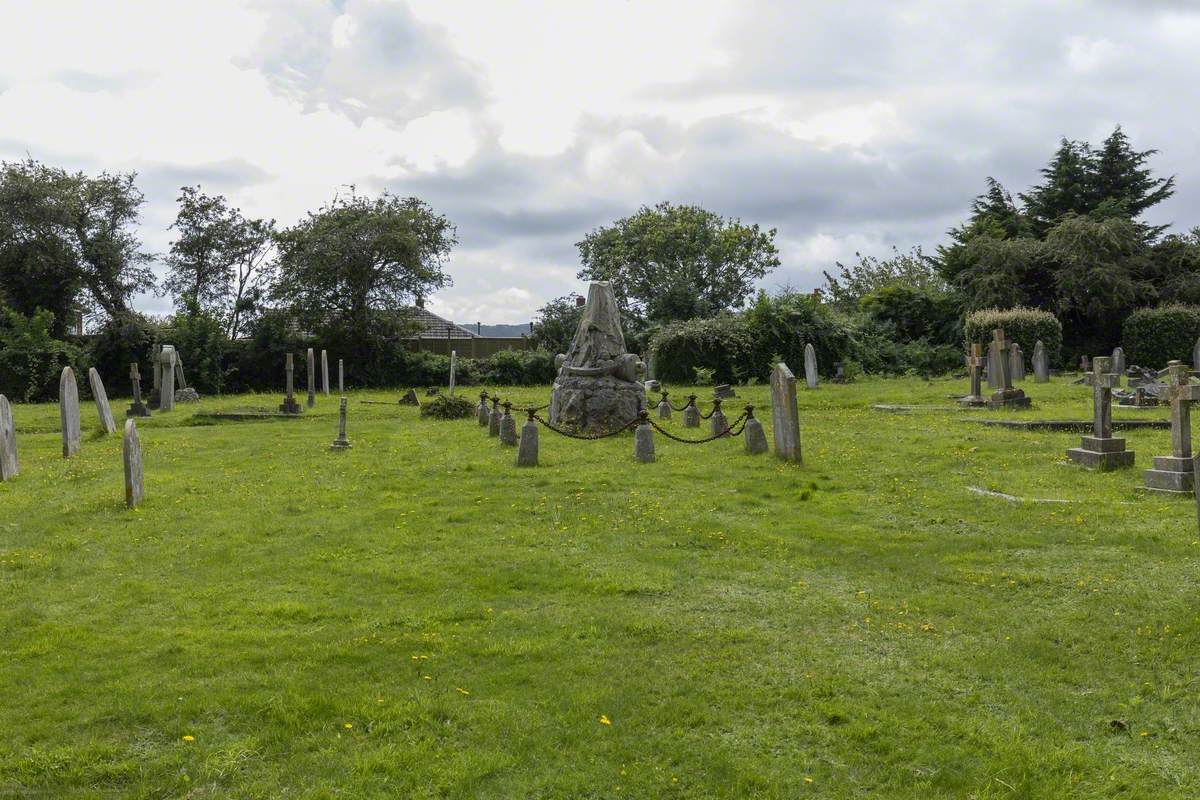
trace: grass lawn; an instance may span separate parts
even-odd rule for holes
[[[472,421],[421,421],[415,409],[359,402],[397,398],[401,392],[350,394],[349,452],[332,452],[338,401],[324,397],[299,420],[200,425],[190,417],[199,408],[275,407],[278,395],[211,399],[141,422],[147,501],[138,511],[124,509],[120,436],[98,437],[94,405],[83,400],[84,446],[80,457],[61,459],[57,405],[14,406],[22,474],[0,487],[0,797],[493,797],[1195,798],[1200,792],[1200,551],[1193,502],[1143,492],[1140,470],[1171,449],[1166,429],[1126,433],[1137,468],[1104,475],[1084,472],[1064,458],[1080,435],[985,428],[967,421],[984,416],[1087,419],[1092,406],[1087,386],[1022,384],[1036,404],[1033,412],[873,412],[871,403],[950,404],[967,381],[903,379],[799,390],[804,465],[744,455],[739,440],[690,447],[656,436],[657,464],[634,463],[631,434],[589,444],[541,432],[541,467],[527,471]],[[1017,503],[969,492],[970,487],[1069,503]],[[770,435],[767,390],[738,388],[757,405]],[[500,391],[523,402],[547,402],[544,388]],[[1167,410],[1116,410],[1116,418],[1166,418]]]

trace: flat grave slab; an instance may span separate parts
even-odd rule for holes
[[[1094,423],[1089,420],[1010,420],[988,419],[971,419],[972,423],[998,427],[1028,430],[1083,432],[1091,432]],[[1112,420],[1112,429],[1117,430],[1150,429],[1168,429],[1172,426],[1169,420],[1155,419],[1157,420]]]

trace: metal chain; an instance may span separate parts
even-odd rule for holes
[[[558,427],[550,423],[536,414],[531,412],[529,418],[535,420],[552,431],[569,438],[588,441],[606,438],[616,435],[628,430],[639,422],[638,418],[632,419],[621,427],[614,430],[597,434],[578,434]]]
[[[647,420],[651,426],[661,434],[674,441],[682,443],[691,444],[707,443],[726,436],[735,436],[740,434],[744,428],[744,421],[748,419],[750,412],[743,412],[733,423],[729,425],[722,431],[705,438],[696,440],[679,437],[671,433],[660,426],[651,419]],[[741,428],[733,429],[740,424],[742,424]]]

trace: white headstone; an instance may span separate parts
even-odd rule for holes
[[[810,343],[805,345],[804,358],[804,362],[805,376],[807,387],[811,389],[817,388],[818,382],[818,376],[817,361],[814,346]]]
[[[81,448],[81,437],[80,414],[77,383],[72,369],[68,366],[63,369],[60,377],[59,398],[63,451],[63,457],[68,458],[78,453]]]
[[[123,441],[123,457],[125,484],[125,500],[127,507],[134,508],[142,502],[144,495],[144,487],[141,448],[135,419],[131,418],[126,420]]]
[[[107,434],[115,433],[117,430],[103,382],[97,370],[93,367],[89,369],[88,376],[91,391],[96,404],[102,430]]]
[[[771,376],[771,385],[773,432],[776,454],[779,458],[798,462],[802,460],[797,407],[796,380],[793,374],[785,363],[779,362],[775,367]]]
[[[15,477],[19,471],[15,433],[15,426],[10,403],[4,395],[0,393],[0,481],[6,481]]]

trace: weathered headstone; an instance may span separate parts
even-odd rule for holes
[[[77,383],[72,368],[68,366],[63,368],[60,378],[59,395],[60,415],[63,457],[68,458],[78,453],[81,448],[81,425]]]
[[[995,354],[995,364],[1000,385],[988,400],[988,407],[992,409],[1023,409],[1031,407],[1031,402],[1022,390],[1013,388],[1011,376],[1009,370],[1010,362],[1009,349],[1011,344],[1005,337],[1003,329],[994,329],[993,334],[992,349]]]
[[[410,388],[405,393],[398,402],[400,405],[415,406],[419,407],[421,404],[417,394],[414,389]]]
[[[88,375],[91,392],[97,408],[101,429],[107,434],[115,433],[117,429],[102,379],[95,367],[89,369]]]
[[[764,429],[760,421],[753,414],[754,409],[753,405],[747,405],[745,410],[747,415],[743,431],[745,451],[749,454],[761,454],[768,452],[768,445]]]
[[[284,401],[280,406],[280,411],[286,414],[300,414],[302,410],[295,398],[294,393],[294,367],[293,354],[289,352],[286,356],[285,370],[286,374],[286,391]]]
[[[488,425],[488,436],[498,436],[499,432],[500,422],[502,415],[499,409],[499,396],[491,398],[492,406],[489,416]]]
[[[511,403],[506,401],[503,405],[504,411],[500,420],[498,436],[501,446],[517,446],[517,434],[515,421],[511,414]]]
[[[535,411],[531,408],[528,412],[528,418],[521,431],[516,466],[538,466],[538,425],[534,418]]]
[[[347,397],[340,397],[339,408],[339,428],[337,437],[331,445],[329,449],[336,450],[341,450],[348,449],[352,446],[347,437]]]
[[[1152,490],[1190,494],[1193,489],[1193,475],[1190,412],[1190,402],[1200,399],[1200,385],[1192,384],[1189,366],[1179,361],[1170,361],[1167,368],[1169,384],[1167,398],[1171,405],[1171,428],[1172,454],[1168,456],[1153,456],[1153,469],[1145,470],[1143,474],[1145,485]]]
[[[159,358],[161,370],[161,381],[159,389],[159,408],[164,412],[174,411],[175,401],[175,366],[177,353],[173,345],[163,345]]]
[[[316,386],[315,361],[314,348],[307,348],[306,358],[307,374],[307,407],[311,408],[315,406]]]
[[[1114,373],[1123,376],[1126,374],[1126,361],[1124,351],[1122,347],[1118,346],[1113,350],[1112,356],[1113,366],[1112,368]]]
[[[343,359],[338,359],[338,380],[339,394],[344,394],[344,363]]]
[[[450,354],[449,381],[448,395],[453,396],[454,394],[456,383],[456,377],[457,355],[455,350],[452,350]]]
[[[688,402],[683,412],[683,426],[686,428],[696,428],[700,427],[701,415],[698,407],[696,404],[696,395],[689,395]]]
[[[644,409],[639,412],[640,422],[635,429],[634,436],[634,454],[637,461],[643,463],[651,463],[655,461],[655,453],[652,429],[649,420],[648,414]]]
[[[19,472],[19,468],[15,432],[15,424],[10,403],[4,395],[0,393],[0,481],[12,480]]]
[[[152,367],[152,384],[151,405],[156,408],[159,407],[159,403],[161,388],[161,359],[162,345],[155,345],[151,359]]]
[[[714,401],[714,407],[710,415],[710,425],[711,435],[727,435],[728,423],[721,406],[722,402],[718,397]]]
[[[985,368],[988,388],[994,390],[999,389],[1002,385],[1002,370],[1000,362],[1001,358],[997,352],[997,344],[994,340],[989,342],[985,362]]]
[[[736,392],[730,384],[719,384],[714,387],[714,397],[723,400],[737,397]]]
[[[1070,459],[1086,467],[1105,471],[1133,465],[1135,457],[1134,451],[1126,451],[1125,438],[1113,437],[1111,409],[1112,389],[1120,385],[1120,375],[1111,372],[1112,360],[1108,357],[1094,357],[1093,370],[1085,374],[1085,382],[1093,387],[1094,412],[1093,435],[1082,437],[1081,446],[1066,451]]]
[[[651,379],[643,382],[645,388],[647,393],[656,393],[661,392],[661,383],[657,380]]]
[[[476,416],[479,427],[487,427],[489,423],[490,415],[487,404],[489,398],[488,393],[485,391],[480,393],[480,399],[476,409]]]
[[[321,382],[322,386],[322,393],[327,396],[330,394],[330,379],[328,358],[326,349],[322,349],[320,355]]]
[[[176,391],[188,388],[184,373],[181,355],[177,350],[175,353],[175,364],[174,369],[176,385]]]
[[[1049,382],[1050,376],[1048,357],[1043,342],[1039,339],[1035,344],[1033,356],[1034,380],[1037,383],[1045,383]]]
[[[1009,362],[1011,377],[1011,381],[1023,381],[1026,376],[1026,369],[1023,351],[1018,343],[1014,341],[1011,345],[1009,352]]]
[[[804,350],[804,367],[806,384],[809,389],[815,389],[818,385],[818,370],[815,349],[811,343],[807,343]]]
[[[982,346],[976,342],[970,344],[971,351],[966,360],[971,383],[969,395],[959,398],[958,403],[963,406],[970,407],[978,407],[987,405],[987,399],[982,396],[982,376],[984,361],[982,354]]]
[[[144,500],[144,481],[141,448],[135,419],[129,418],[125,422],[123,441],[123,459],[125,486],[125,503],[128,508],[135,508]]]
[[[661,399],[657,407],[658,417],[661,419],[670,419],[672,415],[672,410],[668,398],[669,392],[661,392]]]
[[[151,416],[150,410],[144,403],[142,398],[140,382],[140,374],[137,362],[132,362],[130,369],[130,376],[132,388],[132,394],[133,400],[126,413],[127,417],[147,417]]]
[[[780,362],[775,365],[771,377],[771,388],[774,444],[777,457],[787,460],[798,462],[802,461],[795,377],[785,363]]]

